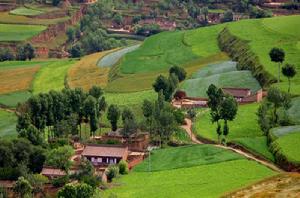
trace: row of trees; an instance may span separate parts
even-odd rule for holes
[[[90,129],[90,135],[94,135],[96,130],[99,128],[99,120],[107,105],[101,87],[93,86],[88,93],[79,88],[71,89],[66,88],[61,91],[51,91],[48,93],[40,93],[39,95],[35,95],[28,99],[28,101],[17,107],[18,115],[18,121],[16,127],[20,137],[24,137],[30,140],[35,145],[42,143],[45,138],[45,132],[47,131],[49,140],[55,137],[67,137],[70,135],[79,135],[81,138],[81,123],[89,123]]]
[[[28,59],[29,60],[30,60],[35,57],[35,51],[34,47],[30,44],[28,43],[26,44],[17,46],[16,50],[16,54],[14,56],[14,53],[8,48],[0,48],[0,62],[3,61],[21,60],[24,61]]]
[[[220,138],[222,134],[223,136],[222,142],[226,142],[226,138],[229,133],[229,128],[228,121],[231,121],[235,119],[237,113],[238,107],[238,105],[236,99],[229,95],[224,94],[221,88],[217,88],[215,85],[211,84],[208,89],[207,91],[208,99],[208,106],[210,109],[211,119],[212,123],[217,123],[217,126],[216,131],[218,135],[218,140],[220,143]],[[224,122],[223,129],[221,124],[221,120],[225,121]]]

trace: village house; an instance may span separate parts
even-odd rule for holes
[[[126,162],[128,155],[128,147],[124,146],[108,145],[87,145],[84,149],[81,155],[83,157],[90,161],[95,166],[107,166],[113,164],[118,164],[121,160],[125,160]]]

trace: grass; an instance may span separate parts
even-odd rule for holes
[[[14,92],[24,91],[29,89],[31,85],[33,78],[40,68],[39,66],[35,66],[31,67],[26,67],[22,68],[22,67],[11,69],[4,69],[0,70],[0,80],[1,78],[0,85],[0,94],[5,94],[9,93]]]
[[[17,136],[16,127],[17,118],[15,114],[10,112],[5,111],[0,109],[0,138],[13,138]]]
[[[256,113],[259,105],[258,103],[251,103],[253,104],[239,105],[237,114],[235,119],[229,122],[229,134],[227,138],[228,142],[238,138],[244,138],[248,137],[250,138],[255,137],[262,136],[263,134],[259,126],[257,121],[257,117]],[[209,110],[205,110],[204,112],[200,113],[196,120],[194,124],[194,132],[195,132],[202,137],[216,141],[219,139],[216,132],[216,124],[212,124]]]
[[[288,113],[289,117],[294,123],[299,124],[300,124],[300,97],[297,97],[292,99],[291,107],[288,109]]]
[[[71,88],[80,87],[86,90],[90,89],[93,85],[97,85],[103,88],[106,87],[106,86],[108,82],[108,78],[109,68],[101,68],[97,66],[97,64],[98,60],[102,58],[103,56],[112,51],[108,51],[104,52],[100,52],[85,56],[79,61],[69,68],[68,73],[68,84]]]
[[[189,146],[179,147],[174,147],[163,149],[155,150],[151,152],[151,171],[158,171],[174,169],[191,167],[201,165],[212,164],[227,161],[242,159],[243,157],[233,152],[229,151],[209,145],[193,145]],[[147,160],[145,162],[135,167],[134,170],[136,172],[146,172],[149,170]]]
[[[10,11],[9,13],[12,14],[17,15],[30,16],[34,16],[39,15],[45,12],[42,11],[33,9],[32,9],[24,7],[19,7],[15,9]]]
[[[13,69],[29,67],[38,66],[44,66],[52,62],[50,61],[45,61],[34,60],[30,61],[10,61],[0,62],[0,71],[2,70],[9,69]]]
[[[68,59],[64,60],[56,61],[46,66],[42,67],[36,75],[32,88],[33,88],[33,93],[36,94],[41,92],[45,93],[51,90],[60,90],[64,88],[65,86],[65,80],[68,70],[75,61],[70,59]]]
[[[16,15],[12,15],[8,13],[10,12],[0,12],[0,23],[7,24],[20,24],[29,25],[27,24],[34,25],[48,25],[66,21],[67,20],[71,18],[69,16],[60,18],[50,19],[40,19],[24,16]]]
[[[230,151],[225,151],[221,149],[217,149],[211,145],[197,145],[193,146],[181,147],[156,150],[151,157],[151,168],[159,168],[159,171],[147,172],[148,163],[147,159],[141,164],[136,167],[130,174],[117,179],[113,188],[108,190],[104,191],[104,197],[108,197],[112,195],[125,198],[146,197],[144,198],[157,197],[175,198],[194,197],[219,197],[224,194],[250,184],[267,177],[275,175],[276,173],[265,167],[255,162],[247,160]],[[139,168],[144,166],[144,170]],[[220,160],[215,162],[213,159]]]
[[[157,94],[152,90],[148,90],[150,91],[144,91],[128,93],[105,93],[105,97],[107,102],[110,104],[116,104],[124,106],[129,106],[133,105],[140,104],[146,99],[150,100],[151,101],[155,100],[157,98]]]
[[[289,134],[292,133],[299,131],[300,131],[300,125],[296,125],[294,126],[287,126],[272,128],[270,131],[271,136],[276,139]]]
[[[250,20],[242,20],[238,22],[228,24],[229,30],[235,35],[245,40],[249,41],[249,44],[253,52],[258,55],[259,59],[266,69],[270,73],[277,77],[277,73],[278,71],[276,63],[271,62],[268,54],[272,47],[279,47],[284,49],[286,55],[285,59],[285,63],[290,63],[295,65],[299,72],[300,66],[300,56],[296,55],[300,53],[300,49],[296,46],[300,39],[299,25],[300,26],[300,15],[295,15],[293,16],[276,17],[264,19]],[[300,94],[300,75],[296,75],[292,80],[292,94]],[[282,82],[274,84],[277,86],[286,91],[288,87],[288,81],[286,77],[281,77]],[[247,31],[243,30],[247,29]]]
[[[216,64],[208,65],[202,68],[198,71],[192,75],[192,78],[185,81],[181,84],[180,88],[186,92],[188,96],[195,97],[207,97],[206,91],[210,84],[213,84],[219,87],[227,87],[246,88],[250,88],[252,92],[255,92],[261,88],[258,82],[252,75],[250,71],[237,71],[233,62],[227,61],[228,62],[223,62]]]
[[[12,108],[16,107],[18,103],[21,103],[26,101],[32,94],[30,92],[26,91],[21,91],[19,92],[15,92],[7,94],[1,95],[0,96],[0,104],[5,106],[8,107]]]
[[[299,165],[300,163],[300,151],[298,146],[296,146],[300,144],[300,129],[299,131],[287,134],[277,139],[272,143],[272,147],[276,147],[277,153],[278,151],[281,155],[285,156],[288,161]]]
[[[24,25],[6,24],[0,24],[0,41],[23,41],[28,39],[36,35],[42,31],[46,29],[46,26],[36,25]]]
[[[267,137],[263,136],[260,137],[241,138],[240,138],[233,140],[234,143],[239,145],[245,148],[253,153],[261,156],[268,160],[272,161],[273,163],[275,160],[275,159],[273,155],[270,151],[268,147],[267,141]]]

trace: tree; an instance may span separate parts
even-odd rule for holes
[[[222,17],[222,22],[228,22],[233,21],[233,12],[231,10],[227,10],[224,14],[223,19]]]
[[[67,38],[68,36],[68,41],[70,42],[74,41],[75,36],[75,32],[74,28],[70,27],[69,27],[66,32]]]
[[[60,198],[89,198],[93,197],[94,191],[94,190],[90,185],[83,183],[76,184],[70,183],[68,184],[66,184],[63,188],[58,191],[57,197]]]
[[[63,170],[67,172],[68,172],[69,169],[72,163],[69,159],[70,159],[70,157],[74,155],[74,150],[69,146],[62,146],[64,147],[59,147],[55,149],[50,150],[48,154],[47,155],[46,162],[45,162],[47,165],[55,167]]]
[[[110,181],[114,180],[112,179],[118,176],[119,170],[118,166],[112,165],[113,166],[109,166],[106,172],[106,174],[108,181],[112,182]]]
[[[39,131],[35,126],[34,127],[31,123],[27,129],[23,129],[20,131],[19,132],[19,137],[25,138],[29,140],[32,144],[36,145],[40,145],[42,144],[44,140],[43,141],[43,136],[42,138]]]
[[[128,164],[125,160],[121,160],[118,165],[119,169],[119,173],[123,175],[128,174],[129,170],[128,169]]]
[[[207,17],[208,15],[208,7],[205,7],[201,8],[200,12],[202,12],[200,13],[204,15],[204,20],[206,24],[208,21]]]
[[[45,184],[49,181],[48,178],[40,174],[31,174],[27,176],[27,178],[30,184],[33,188],[33,193],[44,193],[43,190],[44,183]]]
[[[221,118],[221,106],[224,96],[222,89],[218,89],[215,85],[211,84],[208,88],[207,92],[206,92],[208,96],[208,100],[207,104],[211,111],[210,113],[211,115],[211,119],[212,123],[217,123],[217,126],[216,131],[218,135],[218,140],[220,143],[220,137],[222,133],[221,130],[221,126],[219,122],[219,121]]]
[[[24,48],[26,54],[26,58],[28,58],[30,60],[35,57],[35,51],[32,45],[28,43],[27,43]]]
[[[20,45],[18,47],[17,45],[16,54],[16,59],[18,60],[25,61],[27,58],[24,46]]]
[[[167,78],[161,75],[159,75],[156,79],[156,80],[153,85],[154,90],[157,92],[159,92],[161,90],[168,90],[169,88],[169,83]]]
[[[278,63],[278,84],[280,81],[280,69],[281,65],[285,58],[285,53],[283,49],[277,48],[272,48],[270,52],[269,53],[270,58],[272,62],[274,62]]]
[[[179,82],[181,82],[186,78],[186,74],[187,74],[185,70],[184,69],[184,68],[177,66],[172,66],[169,70],[169,74],[170,74],[174,73],[178,78]]]
[[[223,134],[225,137],[225,139],[229,132],[229,130],[228,121],[232,121],[235,117],[237,113],[238,107],[238,105],[236,99],[231,96],[227,95],[223,100],[221,103],[220,116],[224,121]]]
[[[283,75],[287,77],[288,79],[289,85],[288,89],[288,93],[290,93],[290,88],[291,84],[290,82],[291,78],[293,78],[296,74],[296,70],[294,65],[290,64],[286,64],[282,69],[282,71]]]
[[[286,109],[290,107],[290,104],[291,100],[289,94],[282,92],[277,88],[275,87],[271,87],[268,91],[268,93],[266,99],[272,104],[273,114],[273,122],[275,125],[278,124],[278,116],[277,112],[278,108],[282,107],[286,108]]]
[[[116,131],[117,129],[117,123],[119,119],[120,115],[120,111],[117,105],[116,105],[113,104],[109,106],[107,115],[107,119],[110,121],[111,125],[112,131]]]
[[[118,13],[116,13],[113,18],[113,20],[117,25],[121,25],[123,22],[123,17]]]
[[[95,132],[98,128],[98,124],[97,126],[98,120],[97,113],[98,111],[97,102],[95,98],[93,96],[89,95],[85,100],[83,106],[84,114],[87,120],[88,118],[90,122],[90,129],[91,135],[95,135]]]
[[[15,58],[12,52],[9,48],[0,48],[0,62],[5,61],[10,61],[15,59]]]
[[[97,99],[95,100],[99,100],[99,99],[103,94],[103,89],[102,91],[101,87],[93,85],[90,89],[89,91],[89,95],[93,96],[93,97]]]
[[[28,180],[27,180],[23,177],[19,177],[14,186],[13,189],[16,194],[18,194],[19,197],[23,198],[31,194],[33,189],[33,188],[30,184]]]
[[[74,45],[73,45],[69,51],[69,54],[70,52],[72,58],[77,58],[82,56],[83,54],[83,50],[82,52],[81,46],[80,44],[76,44]]]

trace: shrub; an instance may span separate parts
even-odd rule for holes
[[[0,180],[16,180],[20,175],[20,171],[16,168],[8,167],[3,167],[5,168],[0,168]]]
[[[128,168],[128,164],[125,160],[121,160],[118,165],[119,171],[120,174],[125,175],[123,174],[128,174],[129,170]]]
[[[118,166],[113,165],[113,166],[108,167],[108,169],[106,173],[106,175],[109,182],[110,180],[110,183],[113,179],[113,178],[117,177],[118,173],[119,173],[119,169]]]
[[[65,185],[65,184],[69,182],[69,176],[67,175],[65,176],[56,178],[51,181],[53,186],[56,187],[61,187]]]

